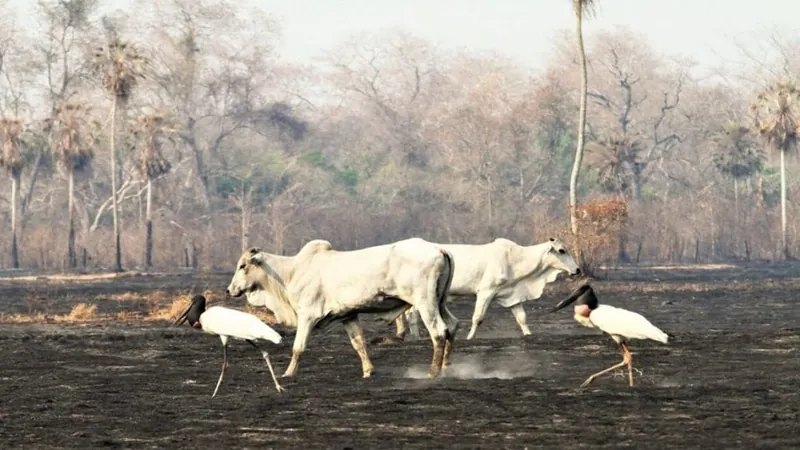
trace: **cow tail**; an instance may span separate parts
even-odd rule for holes
[[[454,261],[452,255],[446,250],[440,249],[445,261],[445,269],[440,276],[437,288],[437,294],[440,306],[444,304],[447,298],[453,278],[454,272]]]

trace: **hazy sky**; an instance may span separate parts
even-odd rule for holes
[[[552,38],[559,29],[573,29],[571,0],[239,0],[243,3],[258,5],[281,21],[285,33],[280,53],[288,59],[310,62],[323,51],[355,33],[391,28],[400,28],[420,37],[448,47],[499,51],[535,68],[543,66],[552,47]],[[594,31],[625,25],[645,34],[656,51],[684,54],[693,58],[705,68],[740,57],[734,41],[751,41],[765,30],[776,28],[790,31],[800,15],[800,0],[599,0],[597,14],[586,23],[586,39],[590,40]],[[127,1],[100,0],[103,9],[126,8]],[[14,6],[27,8],[36,3],[32,0],[9,0]]]

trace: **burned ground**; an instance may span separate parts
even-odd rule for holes
[[[475,341],[464,340],[471,311],[468,303],[457,302],[452,309],[462,322],[449,376],[438,380],[425,379],[431,351],[428,339],[369,348],[377,372],[371,380],[360,379],[360,364],[342,329],[314,335],[294,381],[282,380],[288,392],[276,394],[261,357],[246,344],[233,343],[230,348],[231,367],[216,399],[210,399],[221,365],[220,340],[192,329],[169,327],[168,322],[145,324],[136,321],[92,322],[80,325],[0,325],[0,447],[5,448],[370,448],[595,448],[610,447],[657,448],[790,448],[799,446],[800,322],[798,266],[754,264],[712,268],[628,269],[611,273],[608,280],[594,284],[601,301],[638,311],[672,336],[670,345],[633,341],[634,366],[643,371],[631,389],[623,377],[604,377],[585,390],[575,389],[588,375],[621,359],[611,339],[575,324],[569,310],[547,313],[569,287],[553,285],[541,300],[527,304],[533,335],[522,339],[510,313],[493,306]],[[146,276],[76,283],[40,279],[0,282],[0,313],[20,313],[45,305],[55,312],[68,312],[74,303],[90,301],[106,312],[131,306],[111,299],[114,293],[159,291],[173,293],[225,288],[229,275],[210,275]],[[280,372],[289,364],[291,341],[269,352]],[[369,338],[393,332],[391,328],[364,318]],[[228,306],[243,307],[243,301],[230,301]]]

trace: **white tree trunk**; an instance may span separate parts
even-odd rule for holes
[[[578,49],[578,53],[581,71],[581,85],[579,118],[576,153],[570,177],[569,192],[569,200],[571,231],[576,236],[578,232],[577,215],[577,202],[576,195],[578,177],[583,156],[584,146],[586,118],[588,79],[584,46],[582,32],[582,9],[579,5],[575,5],[576,25],[576,30]]]
[[[69,268],[75,268],[77,265],[77,256],[75,246],[75,236],[74,213],[74,170],[69,170],[68,177],[68,242],[67,263]]]
[[[786,203],[787,192],[785,166],[785,154],[788,149],[782,147],[780,157],[781,201],[781,238],[783,255],[784,259],[790,259],[790,254],[787,239],[787,226]]]
[[[11,250],[11,262],[12,268],[17,269],[19,268],[19,257],[17,237],[17,209],[19,185],[19,177],[12,174],[11,179],[12,184],[11,191],[11,231],[12,235]]]
[[[146,228],[145,245],[144,266],[148,268],[152,266],[153,231],[151,211],[152,199],[152,180],[148,177],[146,188],[146,199],[145,216]]]
[[[113,221],[113,230],[115,245],[115,271],[122,272],[122,260],[120,234],[118,205],[117,196],[117,157],[115,143],[116,122],[117,100],[115,96],[112,101],[110,136],[111,169],[112,185],[112,199]]]

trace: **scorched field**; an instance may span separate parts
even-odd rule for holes
[[[221,300],[231,274],[128,275],[112,277],[2,277],[0,288],[0,448],[328,448],[332,449],[419,448],[620,448],[800,448],[800,366],[800,265],[752,263],[745,265],[629,268],[612,271],[607,279],[592,283],[602,302],[640,312],[672,337],[668,346],[645,340],[632,342],[636,384],[632,389],[620,374],[599,379],[587,389],[577,389],[588,375],[618,362],[621,356],[611,338],[575,324],[570,307],[553,314],[547,311],[570,291],[567,283],[550,284],[541,299],[527,303],[528,320],[534,335],[522,338],[510,312],[493,304],[475,340],[465,341],[472,313],[470,301],[457,301],[451,308],[461,322],[449,374],[440,380],[425,379],[432,350],[428,338],[368,347],[377,371],[372,379],[362,379],[360,363],[341,327],[313,335],[295,380],[281,379],[287,392],[276,393],[261,356],[244,342],[233,342],[229,348],[230,366],[216,399],[210,399],[223,360],[219,338],[186,327],[170,327],[177,299],[203,292],[230,307],[245,309],[244,300]],[[282,374],[291,356],[291,332],[275,326],[289,338],[279,347],[266,345],[277,371]],[[392,334],[394,328],[367,318],[362,316],[368,339]]]

